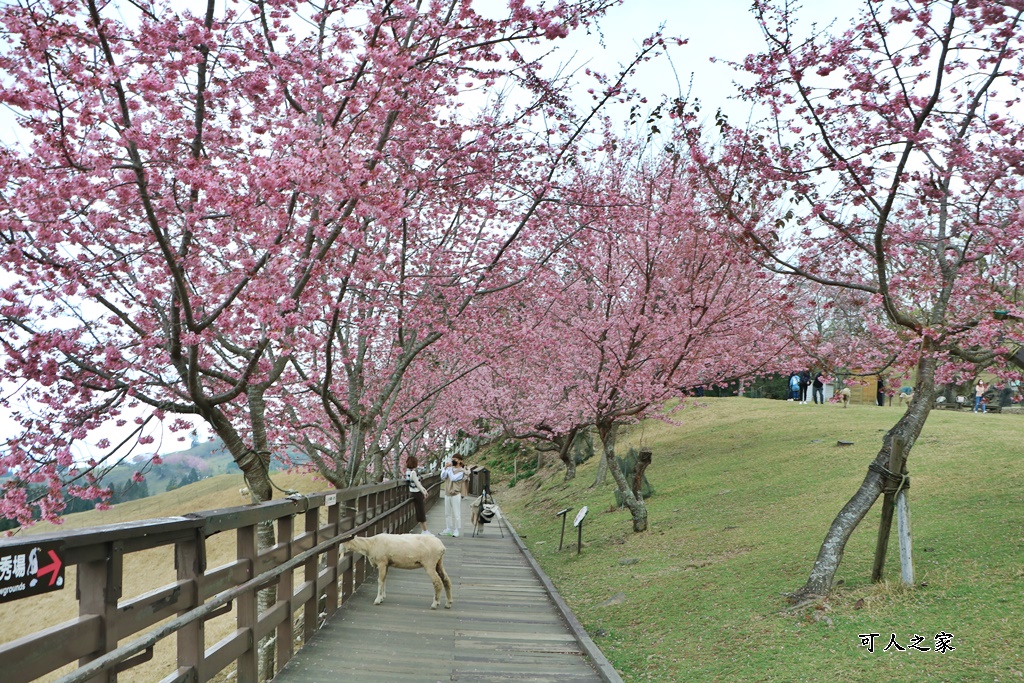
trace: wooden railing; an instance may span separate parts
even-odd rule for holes
[[[296,615],[302,608],[301,643],[307,642],[324,614],[331,615],[367,576],[366,558],[340,557],[339,544],[354,535],[409,531],[415,524],[414,512],[404,481],[294,497],[256,505],[58,533],[0,540],[0,556],[16,546],[58,543],[64,564],[77,566],[78,618],[0,646],[0,677],[6,683],[26,683],[76,662],[79,668],[59,679],[63,682],[116,683],[119,673],[152,659],[155,642],[174,634],[177,641],[177,668],[160,683],[204,683],[235,663],[239,683],[257,682],[258,642],[276,635],[276,671],[285,665],[294,654]],[[177,581],[122,602],[123,562],[125,555],[162,546],[173,546]],[[235,531],[238,559],[210,570],[206,566],[207,539],[215,534]],[[235,609],[235,631],[208,649],[205,643],[205,622]],[[276,522],[276,544],[269,549],[257,550],[257,525]],[[257,592],[266,588],[276,589],[274,603],[260,613],[257,607]],[[430,506],[438,499],[438,475],[424,477]],[[301,582],[293,577],[302,568]]]

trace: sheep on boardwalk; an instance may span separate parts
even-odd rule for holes
[[[446,593],[446,601],[445,608],[452,608],[452,587],[450,579],[443,567],[443,556],[446,549],[443,543],[434,535],[410,534],[393,534],[383,533],[370,537],[354,537],[343,545],[343,551],[350,551],[364,555],[378,570],[378,593],[374,605],[380,604],[386,596],[386,576],[389,568],[412,569],[423,567],[433,582],[434,590],[434,599],[430,609],[436,609],[439,603],[442,584]]]

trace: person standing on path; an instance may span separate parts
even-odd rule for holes
[[[414,456],[409,456],[406,461],[405,479],[414,505],[416,520],[421,526],[421,534],[429,535],[433,535],[427,528],[426,519],[425,500],[427,493],[418,476],[416,469],[418,465],[418,459]]]
[[[454,456],[450,462],[441,472],[441,478],[445,483],[445,519],[446,527],[441,535],[451,535],[458,538],[461,530],[461,501],[467,485],[466,473],[461,456]]]

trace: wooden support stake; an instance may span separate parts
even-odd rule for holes
[[[883,504],[872,573],[872,582],[880,581],[883,573],[894,510],[895,487],[887,478],[884,484],[884,493]],[[890,460],[888,467],[889,471],[898,473],[902,471],[905,458],[904,451],[904,445],[901,439],[893,438],[891,446]]]

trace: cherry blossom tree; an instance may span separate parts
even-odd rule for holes
[[[0,149],[0,235],[6,272],[0,297],[5,361],[2,381],[22,432],[7,441],[0,468],[18,476],[5,482],[2,513],[29,522],[27,483],[47,484],[50,492],[35,503],[47,518],[59,512],[59,486],[71,480],[78,495],[97,495],[97,469],[123,456],[135,423],[177,414],[201,417],[224,440],[258,500],[269,498],[268,455],[288,427],[267,420],[291,414],[307,425],[312,417],[283,409],[299,387],[326,387],[324,405],[345,393],[323,379],[324,321],[393,323],[406,295],[395,254],[429,252],[431,236],[464,229],[456,208],[483,188],[518,197],[517,223],[501,225],[499,211],[473,216],[478,237],[468,272],[438,274],[474,282],[479,294],[493,285],[483,273],[512,272],[513,245],[531,239],[557,175],[590,118],[570,119],[566,79],[545,74],[538,58],[526,54],[596,19],[608,4],[603,0],[565,1],[550,6],[511,2],[501,17],[484,16],[469,0],[435,3],[350,0],[323,3],[261,2],[218,9],[212,0],[193,13],[172,3],[67,3],[55,1],[8,3],[0,13],[5,28],[0,99],[16,115],[27,142]],[[72,457],[72,446],[112,424],[124,435],[94,444],[101,454],[86,466]],[[520,97],[475,108],[465,103],[500,86]],[[384,308],[364,287],[376,274],[394,299]],[[406,336],[405,366],[433,331]],[[328,355],[342,343],[340,326],[326,338]],[[614,79],[603,92],[603,101],[622,95]],[[430,275],[429,260],[417,261],[419,283]],[[361,337],[339,353],[350,362]],[[387,356],[382,339],[371,339],[374,352]],[[464,306],[473,299],[464,292],[451,305]],[[308,362],[321,353],[315,372]]]
[[[521,306],[508,309],[503,327],[522,330],[524,342],[512,348],[491,371],[508,392],[506,414],[517,415],[517,432],[543,436],[564,451],[579,428],[593,424],[603,443],[602,462],[614,479],[631,514],[634,532],[647,530],[647,507],[615,463],[615,436],[618,425],[661,414],[668,400],[682,397],[693,387],[721,384],[753,373],[771,371],[787,354],[776,323],[784,324],[784,293],[776,281],[745,257],[707,209],[697,177],[687,160],[672,148],[647,153],[638,142],[608,139],[603,159],[579,173],[574,215],[581,228],[570,245],[533,281]],[[530,367],[530,377],[516,367]],[[491,401],[500,396],[491,386]]]
[[[577,157],[587,155],[584,140],[605,104],[632,96],[624,84],[635,68],[661,49],[661,39],[653,36],[614,78],[596,77],[603,87],[583,116],[573,116],[566,102],[554,97],[552,84],[530,82],[526,93],[532,97],[513,104],[501,98],[454,133],[445,154],[424,153],[406,163],[419,167],[416,183],[403,190],[401,219],[391,223],[379,220],[367,227],[357,248],[337,258],[339,262],[321,290],[323,317],[309,337],[322,343],[308,345],[309,352],[291,356],[297,374],[320,401],[318,428],[301,435],[303,448],[332,483],[348,485],[370,472],[375,479],[384,476],[383,460],[413,419],[421,436],[429,423],[425,410],[435,405],[441,393],[480,366],[485,355],[465,345],[491,323],[477,311],[485,300],[528,283],[540,267],[563,249],[574,228],[565,221],[563,178]],[[544,118],[545,128],[535,126],[538,115]]]
[[[915,398],[899,421],[889,430],[860,487],[831,524],[808,579],[794,598],[822,595],[830,589],[848,538],[882,491],[893,441],[901,439],[909,455],[933,406],[937,382],[987,366],[1005,375],[1010,339],[1020,339],[1021,331],[993,318],[994,309],[1020,315],[1021,265],[1024,254],[1024,199],[1020,80],[1024,73],[1023,3],[1016,0],[915,0],[911,2],[866,1],[854,23],[842,32],[817,29],[802,33],[793,4],[756,1],[754,9],[767,41],[765,51],[748,57],[741,67],[755,79],[743,95],[765,111],[764,119],[742,132],[720,121],[721,143],[711,147],[699,141],[698,127],[691,129],[691,147],[718,199],[720,208],[770,269],[856,294],[885,316],[881,322],[866,316],[866,333],[881,340],[892,364],[916,369]]]

